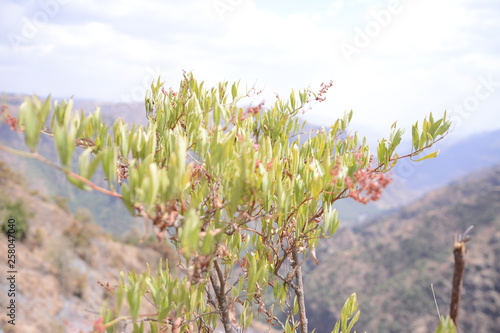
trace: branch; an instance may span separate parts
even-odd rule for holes
[[[465,243],[471,238],[468,238],[463,240],[459,239],[454,243],[454,259],[455,261],[452,286],[452,292],[450,306],[450,317],[453,321],[458,330],[459,311],[461,296],[461,290],[462,286],[465,267],[465,261],[466,248]]]
[[[209,271],[211,283],[213,287],[217,300],[218,304],[218,308],[220,312],[220,317],[224,327],[225,333],[236,333],[236,331],[231,323],[229,312],[229,308],[224,290],[224,281],[222,272],[219,264],[216,258],[214,261],[214,267]]]
[[[284,283],[289,285],[289,286],[293,288],[296,292],[298,288],[293,282],[288,280],[278,272],[275,272],[274,275],[281,279]]]
[[[36,159],[67,174],[68,176],[80,181],[84,183],[93,189],[99,192],[121,199],[122,195],[116,192],[111,191],[101,187],[95,184],[91,181],[60,166],[48,160],[36,152],[29,153],[10,148],[0,144],[0,149],[17,155]]]
[[[435,144],[443,139],[448,135],[449,131],[436,140],[435,140],[427,145],[415,151],[405,155],[391,158],[389,159],[388,163],[395,161],[396,159],[398,160],[409,157],[413,162],[412,157],[415,156],[419,154],[425,150],[431,147]],[[373,169],[373,172],[379,172],[379,170],[387,164],[382,164],[377,165],[377,167]]]
[[[308,333],[308,320],[306,314],[305,302],[304,295],[304,290],[302,274],[298,256],[298,251],[295,245],[292,251],[292,258],[293,260],[292,265],[296,271],[295,276],[297,285],[297,289],[295,290],[297,298],[299,310],[300,326],[300,333]]]
[[[269,321],[266,319],[267,322],[274,326],[272,322],[275,319],[276,323],[280,325],[283,331],[285,331],[285,325],[280,321],[278,317],[274,316],[271,311],[268,310],[265,305],[264,301],[263,301],[261,296],[256,294],[254,297],[258,303],[259,305],[259,312],[263,312],[269,319]]]

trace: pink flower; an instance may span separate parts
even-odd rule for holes
[[[103,318],[98,318],[94,323],[93,328],[93,332],[104,333],[105,333],[106,329],[105,325],[103,323]]]

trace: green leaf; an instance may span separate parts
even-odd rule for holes
[[[360,315],[360,311],[357,311],[355,315],[352,318],[346,331],[346,333],[349,333],[353,327],[354,325],[358,320]]]
[[[32,151],[36,151],[38,141],[40,133],[37,122],[35,105],[31,99],[26,98],[25,102],[22,103],[19,109],[19,122],[21,126],[24,126],[25,141],[28,146]]]
[[[332,333],[339,333],[340,325],[340,320],[338,320],[335,325],[333,331],[332,329]]]
[[[416,124],[412,126],[412,140],[414,151],[417,151],[419,148],[419,140],[418,125],[418,121]]]
[[[82,134],[86,131],[88,126],[90,122],[91,117],[90,116],[86,117],[85,118],[82,110],[81,115],[81,120],[78,127],[75,138],[77,139],[81,139],[82,138]]]
[[[248,271],[248,276],[247,280],[248,282],[247,286],[247,290],[249,297],[253,297],[253,294],[255,291],[257,276],[257,267],[255,255],[248,254],[247,256],[249,260],[250,264]]]
[[[247,318],[247,319],[244,323],[244,327],[247,328],[249,328],[251,324],[253,317],[253,312],[250,312],[250,313]]]
[[[320,176],[318,172],[315,172],[313,176],[311,193],[313,198],[317,198],[321,192],[323,186],[322,182],[322,178]]]
[[[290,101],[291,107],[292,109],[296,109],[295,93],[294,92],[292,88],[292,91],[290,95]]]
[[[67,173],[67,178],[70,182],[71,183],[78,188],[84,190],[90,190],[90,187],[86,186],[86,185],[84,182],[73,177],[68,174]]]
[[[67,130],[57,124],[54,131],[54,139],[59,155],[62,165],[69,166],[71,159],[72,146],[68,146],[68,135]]]
[[[90,165],[88,168],[88,170],[86,176],[87,179],[91,179],[100,163],[102,155],[103,154],[100,153],[96,154],[90,163]]]
[[[208,231],[203,239],[201,248],[200,249],[201,254],[203,255],[207,255],[207,256],[213,253],[215,245],[215,242],[214,237],[210,231]]]
[[[303,91],[299,91],[299,95],[301,103],[301,104],[305,104],[306,102],[307,97],[307,93],[304,89]]]
[[[419,159],[415,160],[415,162],[418,162],[423,160],[437,157],[439,153],[439,150],[436,151],[425,156]]]
[[[359,318],[359,310],[353,317],[353,315],[356,310],[358,306],[357,301],[357,297],[354,292],[346,301],[341,311],[341,323],[342,333],[349,333],[353,326]],[[348,320],[351,320],[351,322],[348,326]]]
[[[236,98],[238,93],[237,91],[237,87],[236,84],[233,84],[232,87],[232,94],[233,102]]]
[[[439,128],[436,132],[436,136],[442,135],[446,133],[450,127],[451,125],[451,121],[447,120],[449,121],[444,121],[444,122]],[[443,119],[445,119],[444,117]]]
[[[440,319],[440,323],[435,332],[438,333],[456,333],[456,327],[454,323],[450,318],[448,315],[446,318],[443,316],[441,316]]]
[[[151,321],[149,321],[150,325],[150,332],[153,333],[157,333],[159,332],[158,323]]]
[[[273,296],[275,300],[278,300],[279,293],[280,289],[280,285],[278,281],[276,279],[273,289]]]
[[[188,257],[193,251],[196,251],[198,247],[199,234],[200,230],[200,223],[199,219],[194,210],[195,209],[190,209],[186,215],[182,225],[182,228],[180,232],[181,247]]]
[[[385,141],[381,141],[380,143],[379,141],[377,152],[378,162],[382,164],[385,164],[387,155],[387,150],[386,146]]]
[[[45,101],[41,106],[37,116],[39,130],[42,130],[46,122],[51,110],[51,101],[50,94],[47,99]]]
[[[436,132],[441,125],[443,119],[439,119],[439,120],[431,124],[431,129],[430,127],[429,132],[432,136],[436,137]]]
[[[285,333],[292,333],[292,330],[289,324],[289,318],[287,318],[285,326]]]

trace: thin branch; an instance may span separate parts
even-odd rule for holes
[[[300,329],[300,333],[308,333],[308,320],[306,314],[305,302],[304,293],[303,279],[302,275],[301,268],[299,261],[298,251],[295,245],[292,250],[292,266],[294,267],[297,286],[296,293],[298,304],[299,309]]]
[[[0,149],[17,155],[36,159],[67,174],[68,176],[80,181],[84,183],[93,189],[97,191],[108,195],[114,197],[122,199],[122,195],[116,192],[108,190],[99,186],[95,184],[91,181],[60,166],[48,160],[36,152],[29,153],[10,148],[0,144]]]
[[[451,301],[450,306],[450,317],[453,321],[458,330],[459,311],[461,298],[461,290],[462,286],[465,267],[465,262],[466,248],[465,244],[469,239],[458,241],[454,242],[454,259],[455,261],[453,277]]]
[[[292,264],[293,268],[292,272],[289,273],[287,279],[287,281],[291,281],[296,275],[298,271],[301,268],[302,264],[307,260],[303,260],[300,264]],[[292,257],[293,255],[293,250],[292,252]],[[294,260],[295,262],[295,259]]]
[[[425,150],[431,147],[438,142],[445,138],[449,133],[449,131],[448,131],[439,138],[440,139],[435,140],[431,143],[421,148],[420,149],[405,155],[389,159],[388,163],[389,162],[393,162],[397,159],[398,160],[409,157],[413,162],[412,157],[417,155],[424,151]],[[374,167],[373,172],[378,172],[381,168],[385,166],[387,164],[380,164],[375,168]]]
[[[297,291],[298,287],[293,282],[288,280],[283,276],[279,273],[274,273],[274,275],[281,279],[284,283],[288,284],[290,287],[296,291]]]
[[[225,284],[224,275],[219,264],[217,260],[214,260],[214,266],[217,272],[218,278],[219,278],[221,294],[225,294]]]
[[[226,333],[236,333],[236,331],[231,323],[229,312],[229,307],[227,303],[227,299],[224,290],[223,276],[219,264],[218,266],[217,258],[214,261],[214,268],[210,269],[209,274],[211,283],[213,287],[218,303],[218,308],[220,312],[220,317]],[[222,283],[219,282],[222,281]]]
[[[283,331],[285,331],[285,325],[275,316],[266,308],[264,301],[263,301],[261,296],[256,294],[254,297],[258,303],[259,305],[259,312],[263,312],[269,319],[270,317],[270,324],[273,325],[272,322],[274,320],[280,325]]]

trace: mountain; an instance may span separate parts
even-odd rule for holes
[[[427,160],[423,163],[413,164],[414,168],[413,174],[406,178],[406,182],[407,186],[422,193],[427,191],[447,184],[452,181],[460,178],[473,171],[492,166],[500,162],[500,130],[473,135],[450,146],[443,146],[438,157],[438,158]]]
[[[89,192],[80,190],[73,186],[66,178],[64,174],[39,161],[0,151],[0,160],[7,162],[9,166],[24,174],[31,186],[46,196],[65,202],[73,213],[77,211],[78,207],[84,207],[88,209],[97,223],[107,231],[117,235],[122,235],[135,226],[143,223],[141,218],[133,218],[120,200],[94,191]],[[74,100],[74,111],[83,110],[87,112],[94,111],[96,107],[100,106],[104,121],[109,127],[120,115],[129,123],[145,123],[146,118],[143,104],[139,103],[130,104],[118,103],[101,103],[97,101],[85,100]],[[11,131],[7,125],[2,123],[0,127],[0,142],[7,146],[21,150],[28,151],[22,134]],[[41,135],[39,145],[40,154],[50,160],[57,161],[57,155],[53,138]],[[21,95],[7,94],[4,99],[10,113],[16,116],[20,105],[26,97]],[[106,186],[105,177],[102,171],[99,167],[92,180],[98,185]],[[78,165],[77,158],[72,165]]]
[[[452,145],[441,145],[441,153],[437,158],[415,163],[408,160],[401,160],[392,171],[393,183],[387,188],[379,201],[362,205],[350,199],[340,201],[336,205],[340,217],[348,226],[355,227],[369,223],[375,219],[393,212],[421,197],[428,191],[458,179],[469,172],[500,163],[500,130],[491,133],[478,134]],[[16,157],[0,151],[0,158],[10,161],[10,165],[23,170],[31,181],[37,182],[40,190],[47,191],[49,195],[67,198],[70,209],[75,212],[77,207],[83,205],[91,211],[97,223],[107,230],[116,234],[121,234],[137,223],[125,208],[120,200],[93,192],[83,192],[70,185],[63,175],[39,162]],[[100,106],[104,122],[110,125],[120,116],[130,124],[134,123],[147,124],[143,103],[127,104],[74,99],[74,109],[89,112]],[[0,126],[0,141],[12,147],[24,148],[22,136],[9,130],[6,124]],[[15,115],[25,97],[21,95],[7,94],[5,100],[10,112]],[[49,158],[57,159],[52,138],[42,137],[41,148]],[[304,133],[314,132],[321,127],[309,121],[304,129]],[[99,170],[94,180],[103,184],[104,175]],[[411,147],[409,142],[402,142],[402,148]],[[371,135],[373,140],[373,131],[365,129]],[[302,135],[301,139],[306,139],[308,135]],[[364,135],[363,131],[359,131],[360,136]],[[371,147],[374,152],[376,147]]]
[[[23,237],[18,236],[15,241],[15,282],[17,311],[15,327],[6,322],[11,319],[4,314],[0,319],[0,332],[11,332],[42,333],[67,332],[90,332],[94,321],[99,317],[99,312],[104,301],[109,299],[112,294],[107,288],[114,289],[118,283],[120,270],[141,272],[147,269],[146,262],[150,262],[152,270],[156,270],[160,258],[169,258],[171,263],[176,262],[177,257],[174,250],[164,243],[146,242],[142,245],[137,245],[143,231],[129,236],[131,245],[119,241],[93,222],[91,214],[86,210],[79,209],[73,216],[64,206],[58,205],[37,191],[29,188],[26,181],[7,167],[4,163],[0,163],[0,216],[2,224],[9,218],[15,218],[18,230],[27,230]],[[7,278],[1,278],[0,283],[2,294],[0,301],[1,309],[6,309],[8,300],[6,291],[11,287]],[[4,233],[0,231],[0,241],[4,255],[0,256],[0,263],[3,268],[7,268],[7,238]]]
[[[4,163],[0,161],[0,221],[0,225],[9,218],[15,218],[18,232],[15,243],[15,292],[16,310],[15,327],[7,322],[12,319],[4,314],[0,318],[0,332],[11,333],[21,332],[30,333],[93,332],[93,324],[100,316],[100,311],[105,302],[111,309],[116,303],[116,290],[120,277],[120,270],[126,274],[135,270],[139,274],[150,268],[153,275],[157,271],[159,260],[168,261],[170,273],[179,276],[183,274],[177,265],[180,256],[167,242],[159,243],[154,236],[146,238],[143,244],[139,244],[139,239],[143,237],[144,229],[134,229],[125,236],[118,239],[95,224],[89,211],[81,208],[74,214],[70,213],[65,206],[54,202],[36,190],[30,189],[27,181],[18,173],[14,172]],[[0,280],[0,289],[3,295],[0,299],[0,307],[5,310],[11,297],[6,296],[11,288],[10,281],[4,278]],[[9,242],[4,232],[0,230],[0,241],[4,255],[0,256],[0,265],[4,268],[8,267],[7,251]],[[255,320],[246,331],[250,333],[263,332],[277,333],[276,329],[268,331],[268,326]],[[157,311],[150,302],[144,300],[141,305],[141,313],[153,313]],[[125,300],[123,314],[127,314]]]
[[[368,223],[380,217],[396,211],[406,205],[420,198],[429,191],[443,186],[460,179],[469,173],[500,163],[500,130],[492,132],[477,134],[450,145],[438,143],[436,147],[440,149],[439,157],[419,162],[413,162],[408,159],[402,160],[391,170],[390,174],[394,182],[385,190],[380,200],[363,206],[350,199],[340,201],[337,205],[340,217],[351,226],[360,226]],[[402,148],[410,147],[410,142],[401,142]]]
[[[308,312],[310,327],[317,328],[316,332],[330,332],[344,302],[353,291],[357,293],[361,311],[360,322],[355,326],[358,332],[433,332],[437,326],[438,319],[431,289],[433,282],[440,314],[448,315],[453,271],[453,245],[455,236],[474,224],[472,239],[467,245],[467,258],[462,295],[459,328],[460,332],[499,332],[500,322],[500,163],[492,168],[473,173],[447,186],[428,193],[421,199],[405,207],[395,214],[382,218],[363,228],[343,228],[318,248],[320,267],[309,261],[305,267],[305,293],[309,305]]]
[[[343,222],[358,221],[363,214],[369,223],[362,227],[343,228],[317,251],[321,265],[317,267],[308,261],[304,268],[310,327],[318,327],[317,332],[330,332],[345,299],[353,292],[357,292],[362,313],[356,330],[374,332],[433,332],[438,322],[430,287],[434,283],[441,313],[448,313],[452,268],[452,247],[455,234],[463,231],[471,224],[475,225],[472,241],[468,245],[469,252],[465,275],[460,327],[462,332],[494,332],[500,325],[500,278],[500,166],[464,177],[466,173],[498,162],[498,139],[499,131],[478,136],[452,146],[442,148],[441,157],[420,163],[393,185],[374,206],[364,206],[345,199],[346,207],[338,206]],[[68,206],[76,211],[78,204],[89,208],[98,223],[114,233],[129,229],[133,223],[120,201],[94,192],[84,192],[73,188],[61,174],[47,166],[2,152],[2,157],[18,170],[25,171],[31,186],[38,183],[36,195],[11,182],[11,176],[0,176],[8,184],[0,188],[0,193],[7,193],[8,198],[25,200],[34,215],[30,220],[31,233],[25,241],[18,243],[20,266],[26,274],[19,280],[25,293],[19,298],[29,303],[29,308],[40,309],[32,312],[41,318],[57,318],[51,325],[65,319],[60,310],[75,305],[75,299],[88,299],[94,310],[104,294],[96,289],[97,279],[111,281],[125,264],[113,256],[118,252],[139,258],[145,251],[117,245],[110,236],[97,226],[87,226],[88,218],[76,217],[66,211]],[[104,117],[109,125],[118,114],[126,117],[128,122],[144,121],[144,113],[139,104],[127,111],[129,106],[101,103]],[[0,130],[0,140],[10,146],[22,148],[22,135],[11,132],[5,125]],[[55,158],[52,139],[44,137],[40,146],[43,155]],[[7,95],[7,105],[14,111],[22,100],[21,96]],[[91,111],[98,102],[84,101],[74,107]],[[428,193],[419,200],[414,199],[428,189],[451,182],[448,186]],[[30,312],[24,314],[23,322],[42,322]],[[49,286],[49,291],[38,287],[33,281],[41,281]],[[395,213],[372,222],[372,217],[389,212]],[[45,292],[53,298],[45,300],[37,292]],[[72,280],[62,275],[67,271],[75,273]],[[48,331],[57,331],[57,326],[42,326]],[[67,205],[60,199],[70,197]],[[415,188],[416,193],[408,192],[408,188]],[[0,285],[3,291],[6,285],[4,280]],[[135,262],[144,263],[145,256]],[[401,204],[413,203],[400,209]],[[150,252],[152,259],[157,255]]]

